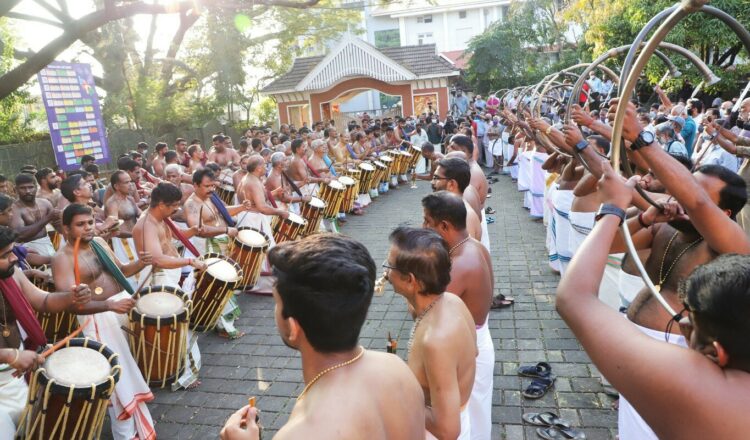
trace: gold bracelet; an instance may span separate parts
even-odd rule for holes
[[[13,350],[15,351],[15,357],[13,361],[8,364],[9,366],[13,367],[13,364],[18,361],[18,360],[20,356],[20,352],[18,349],[14,348]]]
[[[550,135],[551,131],[553,127],[551,126],[550,126],[545,130],[545,134],[548,135]]]

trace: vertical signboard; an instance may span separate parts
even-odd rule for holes
[[[97,162],[108,162],[110,158],[104,125],[92,74],[89,64],[79,64],[54,62],[38,73],[38,79],[41,89],[43,101],[47,114],[51,139],[57,163],[64,171],[80,168],[81,156],[88,155],[95,157]]]

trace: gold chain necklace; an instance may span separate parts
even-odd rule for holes
[[[407,358],[411,354],[413,343],[413,339],[417,329],[422,320],[431,309],[444,295],[441,295],[430,303],[419,315],[415,320],[414,324],[410,333],[408,345],[408,351]]]
[[[466,238],[462,240],[452,247],[451,247],[449,251],[449,255],[452,255],[452,252],[464,243],[468,241],[468,240],[472,237],[468,236]]]
[[[669,241],[667,245],[664,253],[661,260],[659,272],[659,283],[655,287],[656,292],[660,292],[662,284],[666,281],[676,264],[685,253],[703,240],[703,237],[700,237],[691,243],[682,250],[672,262],[665,275],[663,272],[666,257],[670,251],[671,247],[679,232],[680,231],[676,231]]]
[[[328,373],[336,369],[347,366],[357,361],[364,355],[365,351],[364,347],[360,346],[360,352],[356,356],[351,359],[341,363],[335,365],[325,369],[319,373],[306,385],[301,394],[297,397],[297,401],[301,400],[312,386],[314,384],[323,376]]]

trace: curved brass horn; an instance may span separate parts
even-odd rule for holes
[[[649,21],[639,34],[629,52],[621,72],[622,79],[620,93],[620,104],[614,117],[611,150],[611,159],[613,168],[618,171],[620,166],[621,152],[624,156],[624,148],[622,136],[627,105],[623,105],[626,97],[633,92],[638,78],[654,51],[672,29],[684,18],[694,12],[704,12],[721,20],[735,32],[749,53],[750,51],[750,33],[737,20],[720,10],[706,5],[709,0],[685,0],[681,4],[675,5],[662,11]],[[645,283],[653,295],[658,301],[672,316],[677,317],[677,313],[656,289],[639,258],[634,258],[637,267]],[[665,18],[667,17],[641,51],[636,61],[632,62],[636,51],[651,29]],[[637,255],[631,234],[625,222],[622,230],[630,255]]]

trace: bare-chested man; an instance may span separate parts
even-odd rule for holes
[[[481,225],[481,221],[471,206],[463,197],[464,192],[469,185],[470,175],[470,168],[468,164],[464,159],[456,157],[451,157],[440,161],[433,175],[432,184],[432,188],[434,192],[445,190],[456,195],[461,198],[466,207],[466,216],[465,221],[466,229],[471,237],[479,241],[482,234]]]
[[[138,220],[133,231],[133,236],[138,252],[148,252],[152,257],[151,285],[161,285],[180,288],[190,296],[194,287],[194,274],[190,273],[185,281],[180,285],[182,268],[189,265],[197,271],[205,270],[206,265],[201,259],[181,257],[172,239],[176,237],[169,226],[170,218],[179,208],[182,196],[180,189],[171,183],[163,182],[157,185],[152,192],[149,207]],[[189,354],[186,358],[187,366],[183,374],[176,381],[176,385],[187,389],[192,388],[200,384],[197,373],[200,368],[200,354],[197,343],[190,330],[186,336]],[[186,231],[176,230],[187,243],[189,237],[201,232],[200,228],[191,228]]]
[[[265,163],[263,159],[260,155],[254,155],[249,158],[247,169],[248,173],[242,180],[240,186],[237,190],[238,202],[244,203],[249,200],[248,211],[240,217],[238,226],[247,226],[254,227],[261,230],[270,236],[272,232],[270,228],[270,222],[266,216],[278,215],[284,218],[288,217],[290,211],[270,206],[268,199],[268,193],[265,188],[263,181],[265,174]]]
[[[250,156],[249,154],[245,154],[240,157],[239,169],[235,171],[232,175],[232,181],[234,189],[238,188],[242,179],[247,173],[247,168],[246,170],[247,164]]]
[[[494,345],[489,331],[488,318],[494,287],[494,279],[490,254],[476,239],[471,238],[466,229],[466,214],[470,209],[458,194],[441,191],[422,198],[424,217],[423,227],[432,229],[439,233],[449,247],[451,260],[450,281],[445,291],[453,293],[461,298],[471,313],[475,323],[478,355],[476,359],[476,374],[468,409],[471,422],[471,439],[489,439],[491,435],[491,419],[493,376],[495,361]]]
[[[631,142],[636,142],[635,149],[669,194],[674,197],[678,205],[661,214],[654,208],[649,208],[640,216],[628,221],[636,248],[652,250],[644,265],[654,283],[658,284],[661,293],[674,310],[683,310],[682,298],[678,293],[679,286],[698,266],[704,264],[725,253],[750,254],[750,241],[734,220],[738,212],[745,206],[747,199],[747,189],[744,180],[735,173],[721,166],[710,165],[698,168],[692,175],[683,165],[673,158],[656,143],[649,144],[650,136],[646,135],[635,115],[633,105],[628,105],[625,121],[624,138]],[[664,334],[672,318],[645,288],[638,295],[628,309],[628,319],[637,325],[641,331],[663,341],[666,337],[674,344],[685,345],[686,341],[678,336],[678,330],[673,327],[670,334]],[[631,422],[625,429],[637,433],[638,438],[656,438],[644,423],[632,423],[638,417],[629,402],[621,398],[620,413],[625,413]],[[609,251],[616,252],[625,249],[619,234]],[[639,414],[647,419],[646,414]]]
[[[125,264],[134,262],[138,259],[135,244],[132,235],[132,231],[141,213],[135,201],[130,194],[130,189],[132,184],[132,180],[126,171],[118,170],[110,177],[110,184],[114,190],[114,194],[107,201],[105,205],[105,215],[108,217],[114,217],[123,222],[113,234],[112,245],[115,254],[121,263]],[[140,284],[140,280],[136,275],[129,280],[134,288]]]
[[[165,177],[164,170],[167,164],[166,165],[165,155],[168,150],[168,146],[165,142],[160,142],[155,145],[155,152],[156,154],[153,160],[152,164],[154,175],[158,177],[163,179]]]
[[[144,269],[150,262],[150,254],[141,252],[136,260],[122,265],[104,240],[95,237],[95,223],[91,207],[71,203],[63,212],[63,229],[67,242],[52,259],[52,270],[56,289],[63,290],[76,284],[75,270],[76,264],[80,269],[80,282],[95,288],[95,294],[89,302],[76,311],[80,315],[92,315],[93,322],[83,328],[84,335],[105,344],[117,353],[123,376],[116,384],[109,410],[113,439],[149,438],[155,436],[154,425],[145,402],[153,400],[153,396],[130,352],[127,335],[121,327],[121,322],[127,319],[123,316],[135,305],[127,278]],[[81,239],[77,257],[74,253],[75,241]],[[79,321],[83,324],[85,317],[79,316]]]
[[[459,297],[446,291],[450,280],[450,254],[443,239],[434,230],[399,227],[390,234],[391,248],[385,263],[386,275],[395,292],[405,297],[411,310],[416,317],[408,349],[408,364],[424,391],[426,408],[425,423],[428,439],[469,439],[471,435],[471,426],[468,408],[475,377],[477,351],[475,324],[470,311]]]
[[[732,439],[745,437],[750,427],[750,420],[745,416],[750,408],[750,355],[748,351],[750,300],[750,258],[746,255],[722,255],[710,262],[701,261],[694,271],[696,259],[690,258],[680,264],[692,266],[690,275],[682,282],[679,299],[672,286],[663,286],[661,291],[676,310],[682,310],[680,324],[688,349],[665,343],[663,330],[671,317],[661,309],[658,329],[645,331],[624,320],[619,313],[597,300],[597,292],[613,239],[617,236],[624,217],[621,213],[631,205],[637,177],[627,183],[610,168],[604,172],[599,188],[607,208],[573,259],[557,290],[556,301],[557,310],[570,327],[596,366],[621,394],[620,411],[626,399],[654,432],[649,437],[641,425],[619,423],[619,436],[622,440],[657,438]],[[728,187],[699,174],[693,179],[687,170],[675,173],[683,165],[677,164],[656,143],[639,149],[663,181],[674,179],[669,189],[687,211],[695,226],[714,247],[718,238],[722,248],[713,250],[747,253],[749,249],[743,233],[703,187],[710,183],[709,193]],[[626,121],[625,140],[634,141],[639,137],[639,125]],[[687,276],[688,270],[671,276],[676,286],[678,276]],[[660,308],[655,299],[650,299],[652,309]],[[634,108],[626,118],[635,118]]]
[[[222,168],[229,168],[236,169],[239,164],[240,160],[239,154],[233,149],[227,148],[226,141],[228,138],[220,134],[216,134],[212,139],[213,145],[208,154],[208,161],[216,163]]]
[[[229,239],[236,236],[239,231],[234,226],[230,226],[220,213],[212,198],[216,185],[216,177],[209,168],[204,168],[193,173],[194,193],[189,197],[184,206],[187,223],[190,228],[201,228],[202,231],[199,236],[194,236],[192,240],[199,252],[204,255],[208,253],[217,253],[221,255],[227,255]],[[234,323],[241,312],[232,292],[215,328],[220,335],[229,339],[238,339],[245,334],[235,328]],[[245,210],[243,205],[225,207],[230,217]]]
[[[431,181],[437,167],[439,161],[445,157],[442,153],[435,151],[435,148],[433,144],[426,141],[422,146],[422,156],[430,162],[430,172],[423,174],[416,174],[417,179]]]
[[[53,206],[57,206],[59,200],[62,196],[59,189],[61,181],[60,177],[50,168],[43,168],[36,173],[36,178],[39,185],[37,196],[48,200]]]
[[[323,139],[317,139],[312,142],[311,146],[313,153],[307,161],[306,165],[311,173],[323,177],[331,177],[336,172],[332,172],[333,166],[329,167],[324,158],[328,153],[328,145]]]
[[[289,210],[299,214],[299,206],[295,206],[300,202],[306,202],[310,200],[311,196],[307,195],[303,196],[294,192],[289,182],[283,174],[288,170],[289,164],[289,160],[283,152],[276,152],[271,157],[271,171],[267,177],[264,186],[267,192],[273,196],[278,206],[284,208],[278,204],[282,204]]]
[[[37,191],[36,179],[32,176],[23,173],[16,176],[15,183],[18,199],[13,206],[13,216],[11,220],[11,226],[18,235],[18,240],[41,255],[51,257],[55,252],[45,226],[49,223],[59,222],[60,211],[54,208],[48,200],[36,197]]]
[[[274,292],[276,324],[283,342],[301,353],[302,371],[306,386],[299,396],[287,422],[273,438],[279,440],[305,438],[333,440],[365,439],[370,440],[402,439],[407,440],[424,440],[425,413],[422,390],[407,366],[396,355],[366,350],[357,343],[372,299],[376,273],[376,267],[366,248],[352,239],[341,235],[314,235],[301,241],[284,243],[270,251],[269,258],[278,279]],[[221,440],[258,440],[259,434],[255,419],[258,410],[245,406],[230,417],[221,433]],[[303,280],[314,276],[317,283],[308,283]],[[242,419],[247,420],[247,427],[243,426]]]
[[[295,181],[298,186],[303,189],[303,194],[308,195],[313,195],[316,187],[318,183],[327,183],[331,179],[323,176],[313,176],[306,163],[307,159],[307,143],[302,139],[296,139],[291,143],[292,159],[289,167],[288,174],[291,179]]]
[[[189,156],[189,160],[186,169],[187,173],[191,174],[199,169],[203,168],[204,164],[204,153],[200,145],[194,144],[187,149],[187,153]]]
[[[12,438],[21,414],[28,399],[29,389],[23,376],[15,372],[33,371],[45,361],[35,350],[47,343],[44,332],[31,309],[38,312],[55,313],[80,307],[90,300],[90,290],[85,284],[65,286],[65,293],[50,293],[40,290],[26,278],[18,267],[18,257],[14,251],[17,235],[13,229],[0,225],[0,300],[3,310],[1,323],[4,335],[0,340],[0,362],[9,366],[0,370],[0,430],[6,438]],[[25,330],[22,334],[21,327]]]

